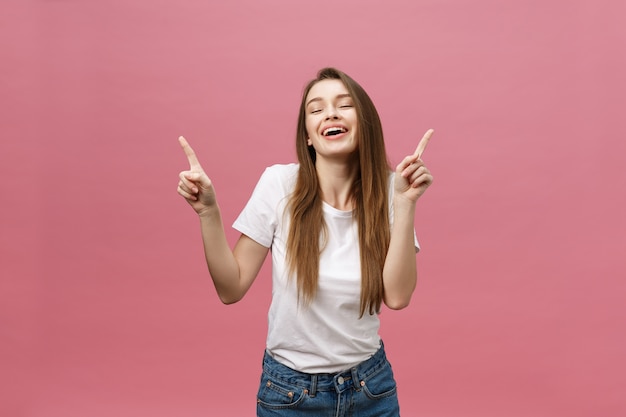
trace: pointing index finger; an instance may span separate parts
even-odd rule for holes
[[[433,129],[429,129],[424,135],[422,139],[420,141],[418,145],[414,154],[416,157],[416,159],[420,159],[430,139],[434,132],[434,130]]]
[[[179,142],[188,159],[190,166],[190,167],[193,171],[194,168],[201,169],[201,166],[195,154],[195,153],[189,144],[183,136],[179,136]]]

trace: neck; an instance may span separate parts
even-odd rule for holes
[[[316,162],[316,169],[319,181],[323,201],[339,210],[345,211],[349,211],[353,209],[353,202],[351,192],[353,184],[357,177],[358,169],[358,165],[353,163],[330,161],[318,158]]]

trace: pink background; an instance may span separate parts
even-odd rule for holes
[[[334,65],[349,73],[367,89],[380,110],[392,163],[413,150],[425,129],[437,129],[424,157],[436,181],[418,205],[416,224],[423,250],[418,256],[420,282],[410,307],[400,312],[384,311],[382,332],[397,378],[404,417],[626,416],[626,283],[626,172],[626,31],[623,27],[626,5],[622,0],[327,1],[3,0],[0,9],[0,415],[10,417],[253,416],[270,292],[268,264],[243,302],[230,306],[220,305],[204,265],[197,218],[175,191],[178,172],[188,166],[175,138],[182,133],[189,139],[215,183],[231,243],[237,238],[230,226],[266,165],[294,161],[295,118],[302,88],[321,66]]]

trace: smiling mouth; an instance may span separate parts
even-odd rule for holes
[[[340,127],[331,127],[326,129],[321,133],[325,136],[328,137],[337,135],[348,132],[347,131],[347,129]]]

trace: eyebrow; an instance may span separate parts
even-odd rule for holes
[[[306,103],[306,107],[307,107],[313,102],[318,101],[322,101],[322,98],[320,97],[316,97],[310,100]],[[351,95],[349,94],[340,94],[336,96],[335,99],[350,98],[351,98]]]

